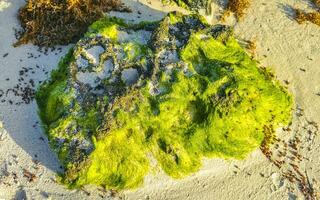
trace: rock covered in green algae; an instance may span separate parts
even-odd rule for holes
[[[41,86],[37,94],[37,100],[40,110],[40,116],[45,126],[51,144],[66,169],[61,181],[73,188],[88,184],[94,184],[116,189],[134,188],[141,184],[145,176],[154,168],[160,167],[171,177],[180,178],[200,169],[202,157],[217,157],[242,159],[250,152],[261,145],[266,130],[273,130],[280,125],[288,124],[291,118],[292,97],[264,70],[257,67],[257,63],[248,56],[232,36],[232,32],[222,25],[210,26],[198,15],[183,16],[177,13],[171,13],[160,22],[129,25],[120,20],[112,18],[103,19],[93,24],[86,37],[78,42],[74,49],[61,62],[58,69],[52,73],[51,80]]]

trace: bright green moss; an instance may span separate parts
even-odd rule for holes
[[[88,37],[92,36],[93,37],[97,35],[101,35],[107,38],[110,38],[113,42],[117,41],[119,34],[119,28],[127,28],[138,29],[151,27],[155,26],[158,22],[153,22],[143,21],[138,24],[131,24],[127,23],[122,19],[114,17],[109,17],[107,16],[95,22],[89,27],[88,32],[84,35]]]
[[[122,46],[124,54],[120,61],[129,62],[131,68],[143,61],[153,68],[145,74],[145,81],[127,88],[122,94],[115,97],[106,96],[91,104],[81,104],[74,96],[76,92],[66,86],[65,65],[61,65],[56,76],[40,89],[37,98],[43,120],[48,126],[48,135],[67,171],[62,181],[70,187],[80,187],[87,184],[101,185],[107,188],[120,189],[136,188],[143,183],[144,178],[152,169],[160,167],[172,178],[181,178],[199,170],[204,157],[211,157],[243,159],[251,152],[260,146],[264,138],[266,129],[274,131],[279,126],[288,124],[291,120],[292,98],[280,84],[271,77],[269,73],[258,67],[257,63],[244,51],[230,34],[213,29],[195,15],[187,17],[172,13],[159,24],[160,33],[154,32],[149,45],[143,45],[132,42],[118,43],[114,41],[116,47]],[[75,150],[70,155],[70,142],[87,140],[92,142],[94,148],[89,152],[78,151],[85,159],[79,161]],[[166,65],[165,59],[173,58],[176,50],[179,62]],[[111,23],[107,21],[97,26],[95,33],[99,33],[105,26],[109,27]],[[181,46],[170,46],[168,38],[174,41],[178,39]],[[186,30],[191,30],[188,36],[175,35]],[[73,105],[71,110],[61,109],[61,105]],[[152,94],[154,84],[160,92]],[[56,142],[56,138],[63,139],[63,142]],[[112,34],[104,37],[113,38]]]
[[[123,130],[115,130],[114,134],[110,134],[104,139],[95,143],[96,149],[90,156],[91,164],[83,175],[78,178],[77,185],[92,184],[101,185],[105,185],[109,188],[121,189],[126,188],[134,188],[141,184],[145,175],[148,173],[149,165],[146,155],[146,150],[141,142],[141,135],[134,133],[130,136],[127,130]]]
[[[200,169],[202,157],[215,157],[243,159],[250,152],[260,146],[264,136],[264,126],[275,127],[288,124],[291,118],[292,99],[282,88],[278,83],[273,81],[258,68],[256,63],[244,52],[235,40],[231,37],[225,44],[213,38],[206,40],[200,40],[200,34],[193,34],[188,44],[181,52],[181,59],[190,64],[196,73],[190,77],[185,76],[182,72],[175,72],[175,82],[169,84],[167,80],[161,83],[167,92],[162,95],[155,97],[149,95],[147,87],[139,92],[138,96],[135,91],[131,94],[135,101],[131,103],[132,111],[127,112],[123,110],[127,103],[126,99],[121,100],[107,137],[95,144],[96,148],[94,152],[90,157],[91,162],[90,166],[79,179],[78,185],[93,183],[119,189],[135,187],[141,183],[149,168],[148,152],[151,152],[165,172],[172,177],[180,178]]]
[[[182,22],[183,19],[182,14],[179,14],[169,13],[168,16],[171,24],[175,24],[179,22]]]
[[[61,115],[63,111],[63,104],[70,102],[67,96],[63,91],[66,85],[66,81],[68,78],[68,68],[73,59],[73,50],[70,50],[66,56],[61,60],[58,66],[58,69],[53,71],[51,74],[51,79],[47,82],[45,84],[41,85],[37,92],[36,97],[37,102],[39,107],[41,108],[39,114],[42,121],[46,126],[58,119]],[[59,95],[64,94],[61,96]]]
[[[93,36],[97,34],[100,34],[106,37],[108,37],[114,41],[116,41],[118,37],[118,27],[121,26],[127,26],[124,22],[123,20],[117,18],[111,17],[107,17],[100,20],[99,20],[91,25],[87,34],[85,35],[89,36]]]
[[[81,139],[85,138],[91,140],[91,137],[88,138],[88,133],[93,134],[95,133],[101,122],[102,114],[98,112],[100,106],[98,101],[96,105],[89,105],[86,107],[82,107],[79,103],[75,101],[75,92],[74,88],[68,87],[67,84],[70,73],[70,64],[74,61],[73,50],[72,48],[67,55],[62,60],[59,64],[58,68],[51,73],[51,79],[42,85],[40,87],[37,92],[36,97],[37,102],[40,109],[39,114],[45,130],[48,135],[49,139],[51,145],[58,155],[63,164],[68,164],[73,158],[70,157],[70,148],[67,144],[78,138]],[[82,116],[76,115],[82,109],[86,111]],[[76,136],[69,134],[71,132],[79,132]],[[59,137],[59,141],[55,139]]]
[[[125,56],[128,62],[136,61],[143,58],[143,57],[149,53],[147,48],[143,45],[140,44],[136,42],[127,42],[129,43],[124,43],[122,46],[126,55]]]

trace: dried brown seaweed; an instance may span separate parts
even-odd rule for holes
[[[20,9],[18,15],[23,30],[18,41],[13,45],[17,46],[29,42],[39,46],[46,46],[63,45],[75,42],[86,32],[89,25],[103,16],[105,12],[112,10],[127,10],[119,0],[28,0],[25,6]]]
[[[295,9],[296,16],[295,17],[296,21],[300,24],[305,23],[307,21],[308,21],[317,25],[320,26],[320,12],[315,11],[313,12],[307,13],[299,9]]]
[[[315,5],[319,7],[320,7],[320,0],[312,0]]]
[[[238,20],[242,18],[245,14],[245,11],[250,7],[251,1],[252,0],[229,0],[227,6],[226,10],[225,15],[229,15],[231,11],[233,13],[234,13],[236,17]]]

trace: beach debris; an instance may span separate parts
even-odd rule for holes
[[[320,9],[320,0],[310,0],[313,2],[314,6]]]
[[[50,196],[50,194],[44,191],[41,191],[40,193],[42,197],[47,198],[47,200]]]
[[[248,53],[250,53],[254,59],[254,56],[255,58],[257,51],[256,53],[257,46],[257,42],[256,38],[254,38],[250,40],[244,40],[241,42],[245,44],[242,45],[248,50]]]
[[[227,6],[223,17],[221,18],[223,18],[227,16],[231,14],[229,13],[234,13],[237,19],[237,20],[241,20],[244,16],[246,14],[246,10],[250,7],[251,3],[251,0],[228,0]]]
[[[35,73],[33,69],[34,68],[28,67],[29,68],[23,67],[22,66],[22,70],[19,71],[19,75],[18,82],[14,87],[4,90],[0,90],[0,98],[2,103],[7,102],[11,105],[15,104],[13,105],[29,104],[33,101],[35,93],[35,86],[36,88],[35,81],[31,78],[31,74]]]
[[[30,42],[39,46],[47,46],[51,47],[57,45],[63,45],[75,42],[82,37],[87,30],[88,26],[95,21],[104,16],[105,13],[112,10],[123,11],[128,11],[129,9],[122,4],[119,0],[69,0],[65,1],[45,0],[28,0],[25,6],[19,10],[18,17],[21,23],[22,30],[19,30],[17,34],[19,38],[15,45],[16,46]]]
[[[26,169],[23,169],[23,177],[24,175],[25,179],[26,177],[29,182],[34,182],[35,178],[36,180],[36,175],[32,173]]]
[[[288,85],[291,83],[287,80],[284,80],[284,82],[287,86]]]
[[[272,163],[279,169],[281,176],[287,180],[292,184],[297,186],[298,190],[304,195],[305,199],[315,200],[319,198],[320,188],[316,188],[314,185],[318,182],[314,179],[310,180],[307,173],[306,169],[303,169],[305,165],[304,162],[308,161],[307,157],[302,154],[302,149],[307,148],[310,152],[313,145],[316,136],[319,135],[319,128],[316,122],[307,120],[304,116],[302,108],[298,107],[296,109],[296,113],[299,113],[296,118],[297,124],[295,127],[285,127],[281,130],[285,132],[291,136],[285,140],[273,139],[274,143],[269,143],[269,145],[264,145],[261,149],[263,153],[269,160]]]
[[[293,9],[295,12],[295,20],[300,24],[302,24],[308,21],[319,26],[320,26],[320,1],[318,0],[311,0],[314,6],[314,11],[310,12],[306,12],[300,9],[294,8]]]
[[[306,72],[306,69],[302,68],[298,68],[301,70],[299,71]]]
[[[57,153],[65,171],[60,181],[71,187],[82,187],[88,184],[93,184],[116,190],[140,186],[151,167],[149,158],[153,157],[161,168],[171,177],[181,178],[200,169],[202,157],[222,157],[242,159],[249,153],[260,146],[264,138],[265,148],[276,139],[274,130],[281,124],[289,124],[292,112],[292,97],[279,83],[273,80],[274,75],[264,68],[259,68],[257,63],[238,43],[229,27],[222,25],[211,26],[198,14],[185,15],[175,12],[168,14],[162,21],[151,23],[128,24],[118,18],[106,17],[94,23],[86,34],[70,51],[60,63],[57,70],[53,71],[50,79],[41,85],[35,96],[40,110],[39,114],[47,133],[50,145]]]
[[[6,162],[2,162],[0,166],[0,183],[3,182],[3,178],[4,179],[10,175],[9,171],[8,170],[8,163]]]
[[[162,0],[163,3],[166,4],[174,3],[183,8],[200,13],[203,11],[208,15],[212,14],[212,4],[215,2],[211,0]],[[242,19],[246,13],[246,10],[250,7],[251,3],[251,0],[227,0],[227,2],[225,10],[221,18],[222,21],[225,21],[226,17],[228,17],[233,13],[238,21]]]
[[[111,191],[110,189],[110,196],[113,197],[113,198],[118,196],[119,194],[117,190],[112,189]]]
[[[295,14],[296,14],[295,18],[298,23],[301,24],[302,24],[308,21],[319,26],[320,26],[320,12],[318,11],[310,12],[308,13],[303,11],[299,9],[295,9]]]

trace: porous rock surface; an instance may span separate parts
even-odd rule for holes
[[[210,5],[212,2],[212,0],[162,0],[165,2],[173,2],[177,4],[177,5],[187,9],[189,9],[193,11],[205,10],[209,10]]]
[[[93,149],[93,143],[91,138],[92,130],[87,129],[76,121],[81,116],[86,117],[86,112],[90,108],[97,102],[102,102],[106,101],[110,106],[116,97],[124,94],[126,90],[132,87],[138,87],[144,84],[146,80],[156,74],[158,70],[163,70],[169,73],[175,68],[181,68],[187,71],[186,63],[181,63],[176,49],[185,45],[192,30],[198,30],[206,28],[198,17],[190,16],[185,19],[185,23],[180,23],[173,26],[167,26],[170,22],[168,17],[164,20],[163,25],[155,29],[155,25],[141,29],[136,30],[122,27],[118,32],[117,42],[112,41],[110,38],[98,34],[93,37],[86,37],[80,40],[73,49],[73,59],[69,64],[67,84],[64,90],[76,103],[69,103],[66,109],[73,119],[62,129],[53,129],[51,132],[55,135],[52,142],[58,152],[60,152],[64,149],[68,149],[65,163],[74,162],[81,162]],[[157,86],[157,77],[150,82],[150,94],[155,95],[160,93],[160,89]],[[104,123],[98,118],[103,118],[101,113],[106,112],[104,107],[99,113],[100,117],[96,116],[99,123]],[[168,36],[167,31],[171,32]],[[151,53],[152,49],[155,53]],[[161,30],[163,28],[168,30]]]
[[[263,134],[266,130],[272,132],[274,127],[282,123],[288,123],[291,109],[291,98],[281,86],[274,82],[268,72],[258,69],[255,62],[245,53],[232,37],[232,32],[223,25],[209,26],[199,15],[190,15],[184,16],[178,13],[170,13],[162,21],[136,25],[129,25],[110,18],[100,23],[98,30],[90,30],[88,35],[78,42],[71,53],[61,62],[57,71],[52,74],[51,80],[43,84],[37,94],[37,101],[40,108],[40,116],[44,124],[51,144],[66,169],[62,180],[72,188],[88,184],[94,184],[116,189],[133,188],[142,183],[144,177],[149,171],[149,157],[154,157],[163,170],[172,177],[180,178],[193,172],[200,168],[202,156],[212,156],[242,158],[253,149],[258,147],[264,138]],[[114,26],[116,30],[116,38],[114,32],[105,30],[114,30]],[[277,102],[277,105],[269,102]]]

